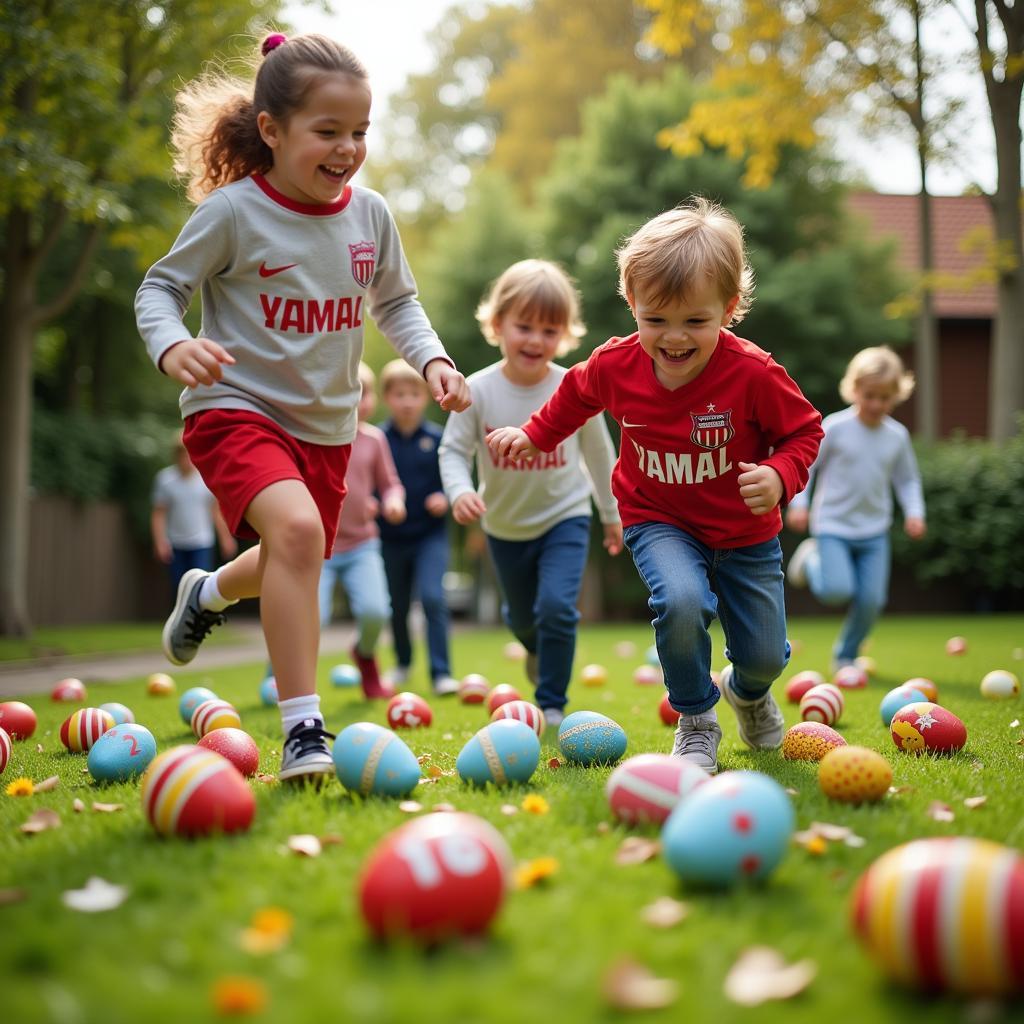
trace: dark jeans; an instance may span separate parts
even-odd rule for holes
[[[175,595],[182,576],[189,570],[193,568],[199,568],[209,572],[213,570],[215,558],[215,549],[211,547],[190,549],[181,549],[172,547],[172,559],[167,568]]]

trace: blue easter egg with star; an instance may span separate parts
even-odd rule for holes
[[[330,680],[333,685],[337,687],[352,687],[359,686],[361,682],[361,675],[358,669],[350,664],[344,663],[333,666],[330,671]]]
[[[205,701],[218,699],[216,694],[211,690],[205,687],[192,687],[184,692],[179,702],[179,713],[185,724],[191,726],[191,719],[196,707]]]
[[[276,706],[279,702],[279,697],[277,685],[275,677],[271,675],[262,680],[259,691],[260,695],[261,703],[266,706]]]
[[[340,732],[334,742],[333,755],[337,777],[346,788],[367,795],[406,796],[416,787],[421,776],[421,769],[416,757],[407,745],[391,730],[374,723],[354,723]]]
[[[500,719],[479,730],[465,745],[457,757],[456,770],[464,781],[480,786],[492,783],[498,786],[527,781],[536,769],[540,755],[540,742],[535,731],[525,723],[512,719]]]
[[[904,684],[889,691],[883,698],[880,704],[880,712],[883,723],[888,727],[897,711],[909,704],[927,701],[928,699],[922,691],[908,684]]]
[[[117,702],[109,702],[100,705],[100,709],[109,713],[117,725],[130,724],[135,722],[135,717],[133,712],[126,706]]]
[[[585,766],[611,763],[621,758],[627,747],[626,733],[619,724],[607,716],[591,711],[578,711],[567,716],[558,728],[558,741],[560,749],[568,761]]]
[[[661,836],[662,848],[666,860],[682,881],[704,886],[725,887],[746,879],[761,880],[772,873],[786,853],[794,830],[795,816],[790,799],[781,785],[770,777],[754,771],[730,771],[714,777],[696,790],[674,810],[665,823]]]
[[[87,765],[89,772],[95,780],[103,782],[122,781],[141,775],[156,755],[156,742],[151,732],[144,726],[132,723],[118,725],[102,734],[89,750]]]

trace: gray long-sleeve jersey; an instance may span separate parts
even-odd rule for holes
[[[611,473],[616,455],[602,415],[594,416],[550,453],[542,453],[534,458],[516,461],[493,457],[483,440],[489,431],[501,426],[521,426],[555,392],[567,369],[552,364],[543,382],[531,387],[516,386],[504,375],[499,362],[468,377],[473,403],[466,411],[449,415],[439,450],[441,477],[448,500],[452,503],[461,495],[475,490],[471,474],[475,460],[480,493],[488,508],[481,522],[486,533],[500,540],[520,541],[534,539],[569,517],[591,515],[591,493],[603,523],[619,522],[617,505],[611,490]]]
[[[183,391],[180,403],[183,416],[213,408],[242,409],[264,414],[300,440],[327,445],[350,443],[355,437],[360,389],[356,370],[363,351],[363,321],[368,313],[403,358],[421,373],[430,360],[448,357],[417,299],[415,282],[404,257],[397,229],[381,195],[357,186],[348,188],[336,204],[302,204],[283,196],[258,175],[218,188],[197,207],[168,254],[151,267],[138,291],[135,305],[139,330],[157,367],[169,347],[192,336],[181,321],[198,288],[201,292],[203,318],[199,335],[219,342],[237,361],[223,367],[223,380]]]

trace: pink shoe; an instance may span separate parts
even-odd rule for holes
[[[382,681],[374,655],[365,656],[361,654],[356,647],[351,650],[351,656],[360,672],[362,689],[366,699],[390,699],[395,693],[394,687]]]

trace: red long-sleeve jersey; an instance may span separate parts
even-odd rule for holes
[[[696,379],[672,391],[657,381],[653,362],[640,346],[637,335],[612,339],[596,349],[586,361],[572,367],[548,402],[523,426],[532,443],[549,452],[593,415],[607,409],[622,431],[619,456],[611,476],[623,526],[652,521],[674,524],[712,548],[734,548],[763,542],[777,535],[782,526],[779,508],[755,517],[741,499],[737,480],[740,462],[768,465],[778,472],[783,484],[785,501],[803,489],[823,436],[820,415],[783,368],[758,346],[723,329],[710,360]]]

